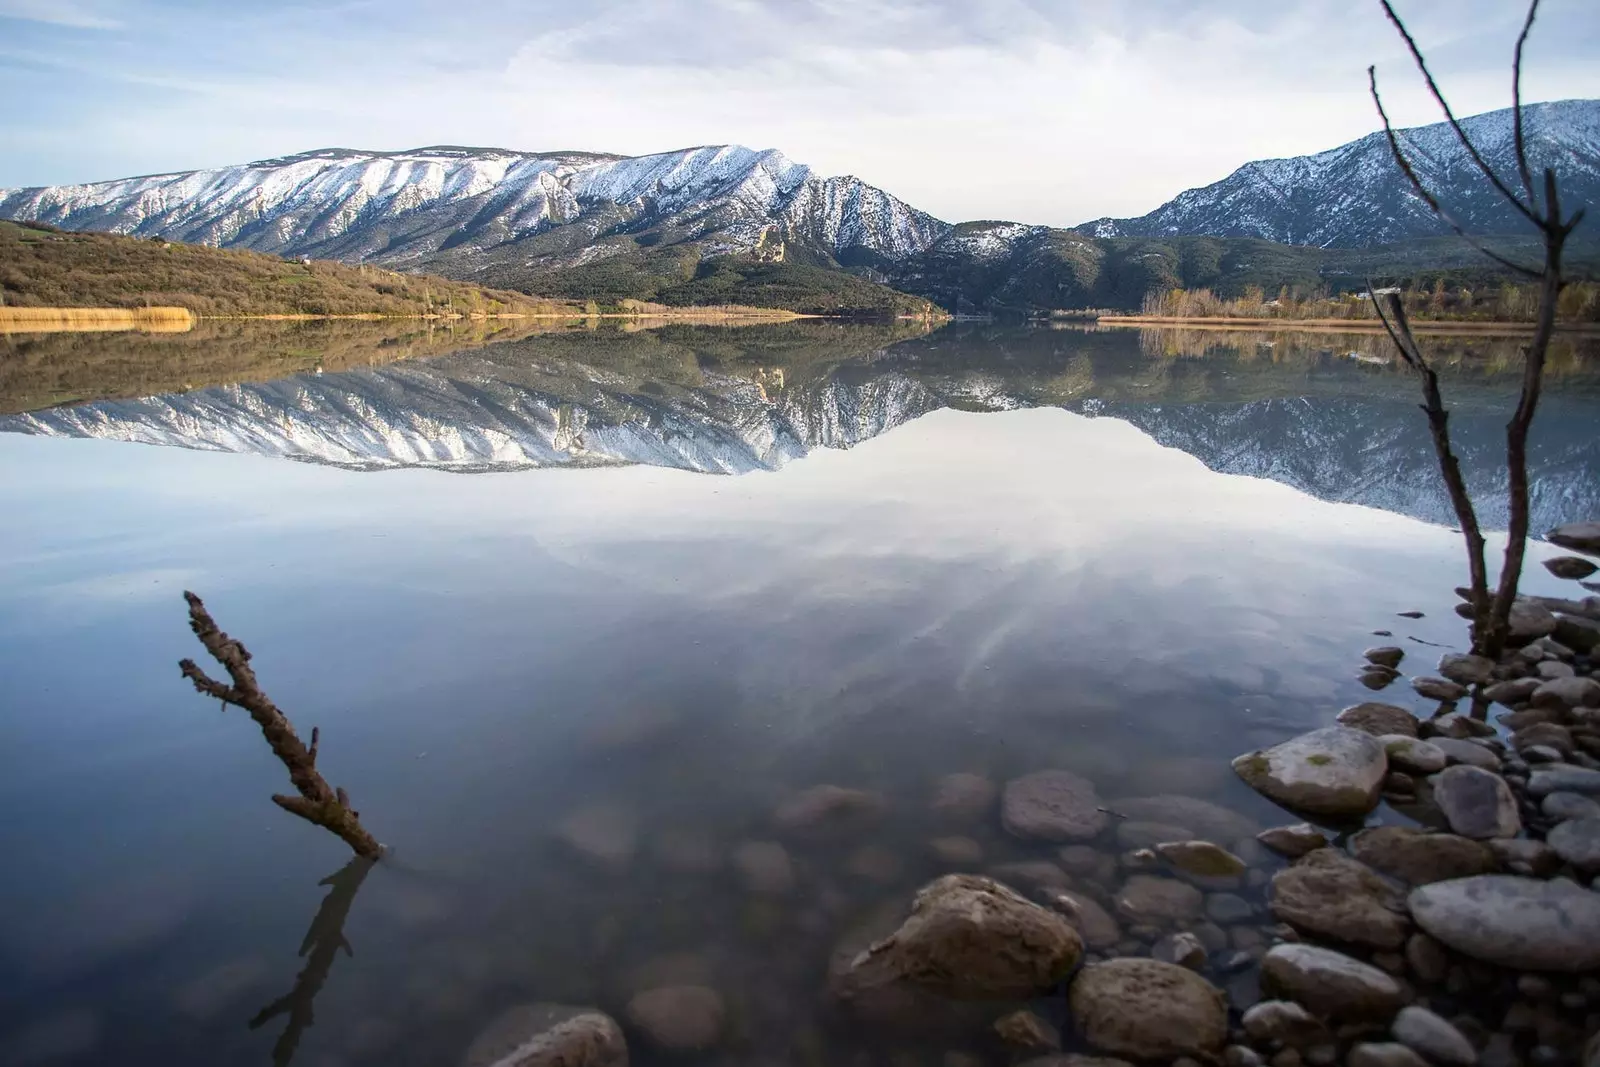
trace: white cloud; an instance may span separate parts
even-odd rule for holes
[[[121,28],[123,23],[119,20],[99,14],[72,0],[0,0],[0,19],[25,20],[76,29],[108,30]]]

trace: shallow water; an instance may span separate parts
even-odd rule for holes
[[[1220,801],[1266,826],[1284,816],[1233,779],[1226,760],[1369,698],[1354,670],[1373,629],[1393,629],[1419,673],[1464,634],[1450,608],[1460,569],[1458,537],[1431,523],[1424,436],[1404,376],[1315,349],[1273,360],[1245,350],[1172,358],[1132,334],[959,330],[920,337],[669,331],[649,344],[590,337],[576,354],[523,341],[430,361],[14,418],[6,428],[163,442],[0,436],[0,803],[7,870],[0,896],[0,1063],[425,1064],[457,1061],[474,1034],[506,1007],[535,1000],[597,1005],[620,1016],[630,992],[665,976],[711,982],[729,1000],[730,1037],[700,1062],[830,1063],[960,1048],[1003,1062],[979,1037],[886,1036],[836,1019],[822,998],[830,950],[855,922],[941,872],[926,842],[955,831],[978,839],[989,865],[1053,856],[1053,849],[1006,839],[994,819],[952,830],[928,811],[935,780],[957,770],[1004,778],[1052,765],[1080,771],[1108,800],[1175,792]],[[322,767],[394,853],[356,885],[340,843],[274,808],[284,777],[240,712],[221,714],[177,677],[176,660],[198,653],[178,595],[190,588],[252,649],[264,687],[303,729],[322,728]],[[1552,386],[1538,458],[1544,515],[1571,520],[1594,502],[1596,395],[1582,355]],[[771,814],[792,793],[823,781],[882,793],[882,818],[821,838],[781,831]],[[1485,479],[1510,373],[1467,357],[1450,373],[1470,465]],[[783,841],[796,862],[798,888],[777,900],[746,892],[727,857],[746,840]],[[628,832],[616,859],[597,862],[559,839],[564,819],[594,809]],[[349,915],[301,944],[327,895]],[[1569,596],[1575,587],[1534,570],[1531,590]]]

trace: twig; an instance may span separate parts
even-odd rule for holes
[[[1537,212],[1538,206],[1526,151],[1520,89],[1521,70],[1523,49],[1536,17],[1539,0],[1531,0],[1528,12],[1514,50],[1513,73],[1513,104],[1514,146],[1519,173],[1529,205]]]
[[[181,675],[190,680],[198,691],[246,711],[259,726],[272,751],[286,767],[299,796],[274,795],[271,799],[282,808],[338,835],[361,857],[376,858],[382,854],[382,845],[359,823],[359,813],[353,810],[343,789],[333,790],[314,765],[321,731],[314,729],[312,747],[306,748],[287,718],[259,687],[246,647],[220,630],[197,595],[186,591],[184,595],[189,607],[191,629],[212,657],[226,670],[233,684],[229,687],[211,678],[191,659],[180,660]]]

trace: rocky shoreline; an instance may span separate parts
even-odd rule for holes
[[[1236,759],[1232,769],[1256,791],[1304,820],[1270,826],[1215,802],[1175,793],[1102,800],[1093,781],[1073,769],[1044,769],[1000,783],[970,771],[936,781],[927,800],[928,855],[946,871],[909,897],[837,931],[822,994],[831,1015],[866,1034],[936,1036],[939,1052],[860,1053],[851,1065],[1114,1067],[1130,1063],[1241,1067],[1600,1067],[1600,595],[1579,599],[1520,598],[1513,614],[1514,647],[1497,661],[1449,652],[1410,685],[1430,713],[1374,701],[1345,708],[1332,724]],[[740,1044],[730,998],[691,956],[663,962],[614,1010],[529,1003],[509,1009],[484,1028],[462,1059],[464,1067],[624,1067],[633,1054],[650,1062],[787,1063]],[[879,794],[827,783],[790,796],[770,816],[771,840],[745,840],[727,856],[685,857],[729,868],[755,898],[793,898],[799,891],[793,848],[820,837],[846,842],[847,868],[856,876],[893,883],[898,859],[876,844],[858,844],[889,801]],[[634,847],[619,819],[591,811],[566,820],[560,832],[572,847],[605,864]],[[1362,681],[1375,690],[1399,683],[1408,650],[1392,645],[1366,650]],[[1555,530],[1549,539],[1586,555],[1600,555],[1600,523]],[[994,863],[976,828],[994,826],[1027,857]],[[1545,563],[1554,576],[1581,582],[1597,571],[1587,559],[1569,555]]]

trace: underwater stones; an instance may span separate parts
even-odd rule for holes
[[[1025,998],[1043,991],[1065,976],[1082,956],[1082,940],[1064,917],[1032,903],[992,879],[969,875],[947,875],[925,886],[914,899],[910,915],[893,934],[871,946],[851,961],[839,984],[845,986],[903,981],[955,999],[969,1000]]]
[[[1600,555],[1600,520],[1565,524],[1546,533],[1545,539],[1553,544],[1592,556]]]
[[[1300,1004],[1290,1000],[1264,1000],[1244,1012],[1240,1023],[1251,1040],[1259,1044],[1277,1043],[1289,1048],[1298,1048],[1325,1043],[1331,1037],[1325,1025]]]
[[[733,854],[733,864],[748,891],[759,895],[776,896],[786,895],[792,891],[796,881],[792,862],[788,851],[777,842],[748,841],[738,845]]]
[[[1314,851],[1272,877],[1269,905],[1274,916],[1298,929],[1338,941],[1361,944],[1384,949],[1394,949],[1404,944],[1408,930],[1402,895],[1364,865],[1330,849]]]
[[[993,1030],[1007,1046],[1025,1051],[1038,1051],[1057,1050],[1061,1049],[1061,1035],[1055,1026],[1031,1011],[1019,1010],[1002,1017],[994,1022]]]
[[[951,822],[964,823],[978,822],[988,817],[999,794],[999,788],[990,778],[970,772],[959,772],[944,776],[936,783],[931,807],[934,814]]]
[[[1388,766],[1384,748],[1373,735],[1341,725],[1315,730],[1272,747],[1235,758],[1233,768],[1246,783],[1270,798],[1293,809],[1324,815],[1360,815],[1377,805]]]
[[[1255,840],[1278,854],[1294,859],[1328,845],[1328,838],[1319,830],[1307,822],[1293,825],[1271,828],[1256,835]]]
[[[828,784],[822,784],[807,789],[789,798],[776,809],[773,821],[782,830],[818,832],[859,827],[875,820],[883,811],[886,805],[882,796],[874,792]]]
[[[1405,993],[1397,980],[1379,969],[1331,949],[1305,944],[1292,943],[1275,946],[1261,960],[1261,985],[1269,993],[1296,1001],[1317,1015],[1340,1021],[1388,1020],[1405,1002]]]
[[[620,805],[608,803],[598,803],[577,809],[560,820],[555,827],[556,838],[589,859],[610,867],[624,867],[633,858],[637,844],[637,821],[632,811]]]
[[[903,862],[897,854],[880,845],[868,844],[853,850],[845,861],[844,870],[852,876],[880,884],[889,884],[898,880],[904,868]]]
[[[1516,799],[1505,780],[1498,775],[1477,767],[1457,764],[1431,778],[1434,800],[1444,815],[1452,831],[1464,837],[1478,839],[1515,837],[1522,827]]]
[[[642,1033],[650,1045],[668,1052],[690,1052],[712,1048],[720,1039],[726,1022],[726,1010],[722,997],[714,990],[704,986],[684,985],[657,988],[640,992],[630,999],[626,1007],[625,1016],[630,1025]]]
[[[1366,702],[1342,710],[1335,719],[1341,725],[1375,735],[1398,734],[1414,737],[1418,735],[1418,719],[1405,709],[1391,704],[1375,702]]]
[[[982,862],[984,855],[984,849],[980,842],[972,838],[963,836],[948,836],[931,839],[928,844],[929,853],[942,864],[959,867],[976,865]]]
[[[1241,859],[1221,847],[1206,841],[1169,841],[1155,845],[1155,850],[1158,856],[1183,877],[1205,888],[1232,888],[1238,885],[1246,871],[1246,865]]]
[[[1017,778],[1007,783],[1002,794],[1002,825],[1013,836],[1028,839],[1063,842],[1086,840],[1097,836],[1106,826],[1107,818],[1092,782],[1066,770],[1045,770]]]
[[[1360,831],[1351,839],[1351,850],[1355,859],[1377,871],[1415,885],[1493,872],[1498,866],[1494,853],[1485,844],[1452,834],[1432,833],[1396,826],[1383,826]]]
[[[613,1019],[596,1009],[549,1004],[527,1004],[506,1010],[478,1034],[462,1058],[461,1067],[494,1067],[499,1064],[514,1067],[628,1067],[627,1046],[621,1030]]]
[[[1116,911],[1129,922],[1154,924],[1182,922],[1196,918],[1203,912],[1204,896],[1195,887],[1174,879],[1141,874],[1129,878],[1115,896]]]
[[[1600,895],[1564,880],[1545,881],[1512,875],[1486,875],[1431,884],[1412,890],[1408,901],[1417,924],[1436,940],[1474,959],[1506,967],[1538,971],[1580,972],[1600,966]]]
[[[1157,960],[1178,965],[1194,971],[1201,971],[1206,964],[1208,953],[1206,948],[1195,934],[1187,932],[1179,932],[1163,937],[1151,947],[1151,957]]]
[[[1064,916],[1079,934],[1087,947],[1095,951],[1103,951],[1116,945],[1122,938],[1122,931],[1115,918],[1098,902],[1085,894],[1067,891],[1057,891],[1047,895],[1047,905]]]
[[[1071,985],[1067,995],[1074,1020],[1089,1043],[1095,1048],[1139,1059],[1165,1059],[1185,1055],[1212,1056],[1220,1051],[1227,1038],[1227,1011],[1223,993],[1205,979],[1180,966],[1149,959],[1119,958],[1085,967]]]
[[[1223,845],[1254,835],[1259,827],[1257,823],[1233,810],[1203,799],[1177,794],[1159,794],[1150,796],[1124,798],[1109,802],[1106,806],[1127,819],[1183,827],[1189,832],[1182,836],[1189,839],[1200,839]]]

